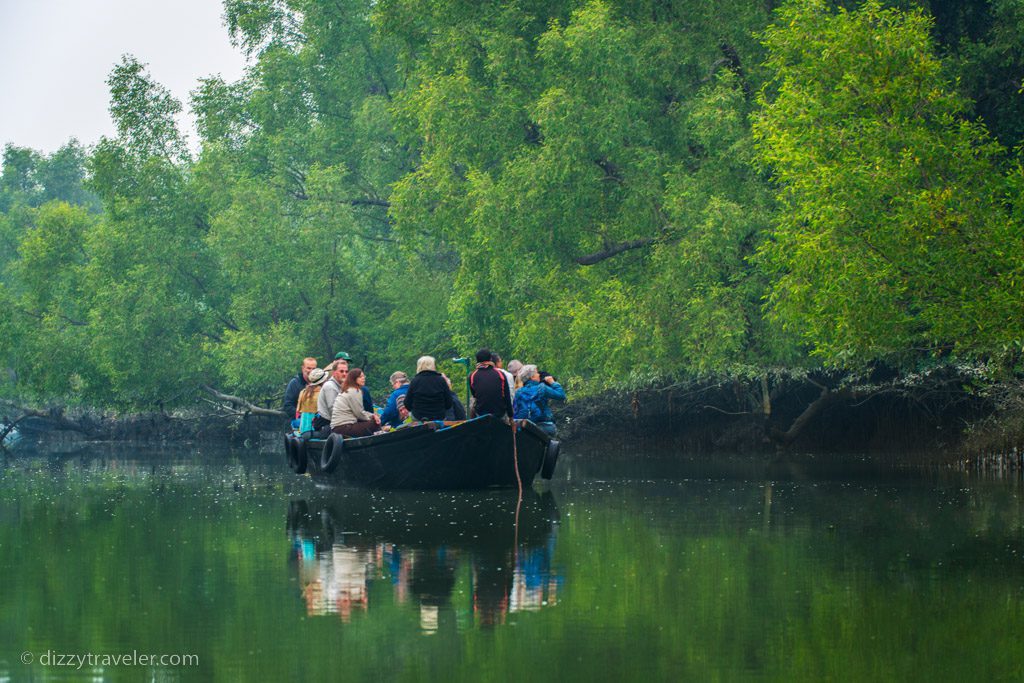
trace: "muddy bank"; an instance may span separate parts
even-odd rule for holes
[[[749,380],[689,381],[629,391],[610,391],[555,407],[561,439],[568,444],[611,446],[627,453],[652,449],[685,453],[724,453],[770,457],[781,453],[858,454],[900,455],[915,462],[958,463],[968,462],[998,466],[1019,461],[1024,448],[1024,382],[989,383],[979,387],[975,377],[946,370],[912,378],[887,378],[871,383],[844,383],[832,377],[778,377]],[[182,444],[219,444],[274,449],[280,442],[284,418],[241,411],[231,415],[209,414],[198,408],[172,412],[120,415],[91,410],[51,409],[18,422],[19,449],[66,447],[97,442]]]
[[[1015,381],[978,387],[973,378],[952,372],[937,372],[926,376],[875,383],[846,384],[825,378],[790,378],[773,380],[688,382],[633,391],[615,391],[568,404],[559,414],[561,434],[569,441],[608,444],[640,450],[648,448],[694,453],[729,453],[771,456],[782,453],[809,453],[899,455],[916,462],[994,462],[1000,459],[1019,460],[1024,448],[1024,383]]]
[[[36,414],[17,423],[14,438],[8,440],[8,451],[19,452],[72,450],[92,444],[107,443],[148,445],[167,444],[187,446],[192,444],[256,445],[263,439],[272,435],[278,440],[283,429],[283,419],[254,415],[238,416],[214,416],[203,414],[199,411],[183,411],[172,413],[117,414],[88,409],[60,411],[59,419]]]

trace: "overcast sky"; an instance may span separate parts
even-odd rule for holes
[[[222,17],[221,0],[0,0],[0,147],[9,143],[50,153],[74,137],[87,146],[97,142],[100,136],[115,134],[109,114],[109,96],[106,78],[124,53],[132,54],[148,66],[150,75],[173,93],[187,109],[189,91],[196,87],[201,77],[219,74],[229,82],[241,77],[245,63],[243,55],[231,45]],[[195,135],[190,117],[182,122],[194,144]]]

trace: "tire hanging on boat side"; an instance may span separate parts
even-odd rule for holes
[[[284,446],[286,461],[290,469],[294,472],[295,466],[294,448],[293,439],[293,435],[289,432],[284,435]]]
[[[307,441],[300,437],[294,438],[294,454],[295,460],[294,471],[298,474],[303,474],[307,471],[308,461],[308,448]]]
[[[324,445],[321,455],[320,466],[321,471],[325,473],[329,473],[336,469],[341,460],[343,449],[343,438],[341,434],[331,433]]]
[[[543,479],[548,480],[552,478],[560,451],[560,440],[551,439],[547,445],[541,469],[541,475]]]
[[[289,433],[285,435],[285,446],[287,462],[290,469],[294,472],[300,474],[306,470],[299,459],[298,448],[299,448],[298,441],[293,434]]]

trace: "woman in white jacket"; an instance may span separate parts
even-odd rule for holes
[[[375,413],[363,409],[363,399],[362,388],[366,382],[365,376],[360,368],[351,368],[348,373],[342,385],[342,389],[335,400],[332,411],[331,424],[332,431],[347,437],[358,437],[371,435],[379,429],[380,419]]]

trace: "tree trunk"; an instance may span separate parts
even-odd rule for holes
[[[832,391],[829,387],[815,383],[821,390],[818,398],[811,402],[799,416],[794,420],[789,429],[784,432],[774,426],[770,431],[771,439],[784,446],[791,444],[800,434],[803,430],[824,407],[838,399],[847,395],[849,391],[845,389],[838,391]]]

